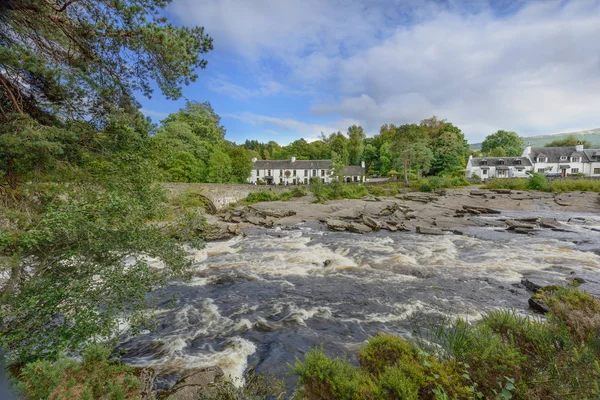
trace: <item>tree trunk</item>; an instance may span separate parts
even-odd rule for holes
[[[408,163],[406,159],[404,161],[404,183],[405,187],[407,187],[409,186],[408,179],[408,173],[407,169]]]

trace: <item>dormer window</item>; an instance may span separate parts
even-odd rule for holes
[[[483,159],[485,160],[481,160],[481,165],[487,165],[488,164],[487,160]]]
[[[498,165],[504,165],[505,163],[506,162],[502,159],[499,159],[497,162]]]
[[[514,162],[515,165],[521,165],[521,160],[519,159],[515,159]]]
[[[560,161],[566,161],[568,157],[566,156],[560,156]]]
[[[571,160],[571,162],[581,162],[581,157],[572,157]]]
[[[547,158],[543,157],[538,157],[537,160],[538,163],[543,163],[547,162]]]

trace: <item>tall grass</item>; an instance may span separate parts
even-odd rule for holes
[[[586,191],[600,193],[600,180],[586,179],[565,179],[547,180],[543,175],[535,174],[528,179],[520,178],[496,179],[487,180],[484,186],[485,189],[501,189],[524,190],[536,190],[559,193],[573,191]]]
[[[483,398],[506,399],[591,399],[600,397],[600,347],[598,336],[600,329],[600,301],[580,290],[570,287],[537,292],[537,298],[547,303],[551,311],[545,320],[521,315],[509,310],[495,310],[486,315],[480,323],[473,325],[459,319],[448,325],[443,325],[416,341],[408,341],[392,335],[379,335],[368,340],[358,353],[359,366],[355,367],[343,358],[328,358],[321,349],[316,349],[306,355],[304,361],[299,360],[290,368],[299,377],[300,399],[376,399],[385,398],[418,399]]]
[[[258,192],[250,192],[244,201],[247,204],[252,204],[260,202],[281,201],[288,201],[295,197],[304,197],[307,193],[305,189],[301,187],[296,187],[294,189],[282,192],[277,192],[269,190],[262,191]]]
[[[310,185],[310,190],[314,193],[317,202],[323,202],[327,200],[346,199],[359,199],[369,195],[369,191],[363,185],[349,184],[338,184],[336,185],[332,184],[328,185],[318,184]]]

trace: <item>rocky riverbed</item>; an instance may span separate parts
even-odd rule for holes
[[[124,339],[121,348],[126,362],[141,367],[150,366],[158,372],[157,387],[167,389],[183,376],[200,368],[216,366],[239,383],[248,367],[286,379],[290,394],[296,379],[289,375],[287,365],[316,345],[322,345],[328,355],[345,355],[353,361],[357,348],[369,337],[383,331],[408,337],[425,333],[432,325],[448,319],[460,317],[475,322],[490,308],[511,308],[522,314],[536,315],[529,301],[536,287],[576,282],[589,292],[600,296],[600,221],[598,195],[593,193],[569,193],[558,195],[534,192],[483,191],[476,189],[459,189],[440,194],[407,193],[394,197],[334,201],[314,205],[310,196],[283,202],[263,203],[235,208],[212,218],[215,232],[223,232],[222,240],[209,242],[203,250],[189,250],[195,262],[189,278],[173,282],[167,289],[155,294],[159,330]],[[188,382],[181,391],[194,393],[196,382]]]

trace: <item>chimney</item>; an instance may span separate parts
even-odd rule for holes
[[[581,141],[578,141],[576,146],[576,150],[577,152],[581,152],[583,151],[584,147]]]
[[[257,160],[256,156],[255,158],[254,156],[251,161],[253,162],[251,163],[255,163]]]
[[[291,160],[292,163],[296,161],[296,157],[294,155],[293,157],[292,155]]]
[[[364,170],[365,166],[365,161],[363,161],[365,160],[361,161],[361,168],[363,168]]]
[[[469,160],[470,160],[474,157],[472,155],[469,155]]]
[[[526,146],[523,154],[522,157],[529,157],[531,153],[532,149],[531,143],[527,143],[527,146]]]

